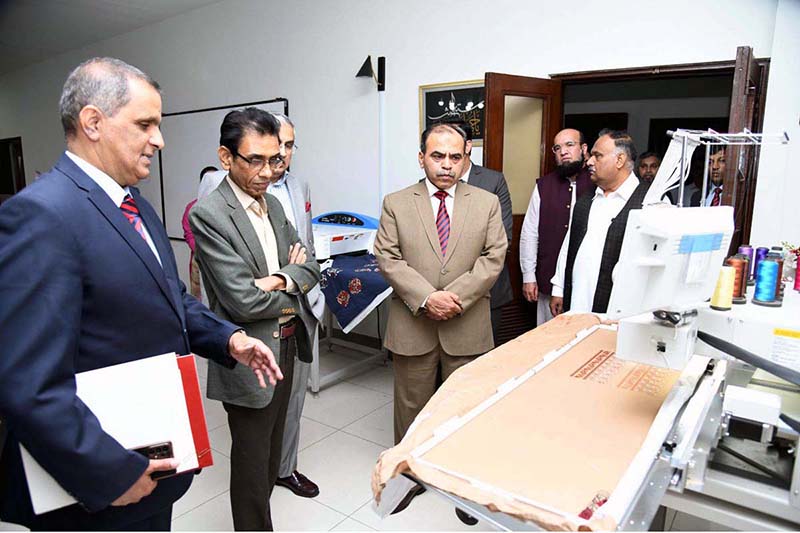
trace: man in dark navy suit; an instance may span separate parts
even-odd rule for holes
[[[96,58],[79,65],[67,78],[59,105],[68,148],[53,169],[1,206],[0,211],[0,324],[0,415],[8,435],[0,457],[0,519],[41,530],[169,530],[173,503],[187,491],[193,476],[191,472],[155,482],[150,473],[175,468],[175,460],[149,460],[124,448],[103,430],[91,410],[76,396],[76,373],[170,352],[200,354],[232,369],[238,362],[252,368],[262,386],[282,378],[271,351],[262,342],[247,336],[239,327],[218,318],[188,294],[180,281],[166,231],[155,213],[134,186],[149,175],[151,158],[164,144],[160,131],[161,101],[158,85],[141,71],[116,59]],[[20,457],[20,443],[79,503],[38,516],[34,514]]]

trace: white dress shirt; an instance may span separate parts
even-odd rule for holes
[[[227,175],[227,180],[245,211],[254,229],[265,256],[270,275],[277,275],[283,277],[286,283],[286,293],[296,293],[296,285],[292,279],[279,271],[280,267],[277,243],[273,227],[269,219],[267,206],[263,196],[257,200],[246,193]],[[288,321],[291,317],[281,317],[280,322]]]
[[[129,187],[122,187],[113,179],[107,174],[78,156],[66,150],[66,155],[82,170],[106,193],[117,208],[120,208],[125,198],[130,192]],[[151,250],[160,264],[163,264],[150,234],[143,219],[142,220],[142,228],[145,235],[145,240],[148,246]]]
[[[280,202],[288,219],[295,228],[297,228],[296,218],[296,214],[294,211],[294,206],[289,188],[287,182],[288,174],[290,173],[286,172],[284,174],[277,182],[268,184],[267,193],[271,194],[277,198]]]
[[[425,178],[425,183],[428,191],[433,212],[434,224],[436,224],[436,220],[439,208],[440,200],[434,196],[439,190],[436,186],[431,183],[429,179]],[[450,188],[445,190],[448,195],[445,199],[445,206],[452,224],[454,208],[454,196],[458,181]]]
[[[541,202],[541,198],[538,190],[538,186],[535,186],[522,226],[520,236],[520,262],[523,279],[523,283],[536,283],[536,273],[538,249],[538,240],[539,218]],[[577,189],[574,178],[570,178],[571,184],[571,197],[569,215],[569,224],[571,224],[572,213],[576,200]]]
[[[624,182],[613,192],[607,195],[598,187],[595,193],[590,209],[586,232],[575,258],[572,274],[572,295],[569,307],[572,312],[591,312],[600,271],[600,267],[608,229],[613,218],[619,214],[639,184],[638,178],[631,172]],[[552,279],[554,297],[563,297],[567,255],[571,229],[570,227],[560,249],[555,275]]]

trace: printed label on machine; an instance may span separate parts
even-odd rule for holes
[[[800,331],[787,329],[776,328],[773,332],[774,337],[771,354],[771,360],[776,363],[800,372]]]

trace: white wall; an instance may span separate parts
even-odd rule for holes
[[[762,147],[754,209],[754,217],[750,241],[758,246],[772,246],[786,240],[796,246],[800,246],[800,219],[798,205],[800,198],[800,180],[798,174],[798,141],[800,137],[800,98],[797,91],[800,86],[800,32],[797,27],[800,20],[800,0],[780,0],[777,11],[765,111],[764,132],[787,132],[792,142],[788,145],[770,145]]]
[[[723,9],[718,2],[697,0],[601,2],[571,2],[559,7],[551,2],[511,0],[390,1],[362,0],[319,1],[227,0],[52,59],[0,78],[0,138],[22,135],[27,176],[50,167],[63,147],[57,115],[57,100],[65,76],[76,63],[93,55],[114,55],[145,69],[163,84],[166,112],[285,96],[290,100],[290,112],[297,125],[299,150],[294,165],[296,172],[308,178],[313,188],[315,212],[346,208],[377,216],[377,94],[370,80],[353,77],[367,54],[387,56],[387,87],[386,98],[388,185],[390,191],[410,184],[421,175],[416,160],[418,128],[418,85],[481,78],[486,70],[543,77],[558,72],[733,59],[737,45],[752,45],[757,56],[771,56],[777,0],[730,0]]]

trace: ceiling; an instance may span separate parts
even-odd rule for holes
[[[138,29],[188,11],[214,3],[220,0],[0,0],[0,75],[13,71],[62,53]]]

